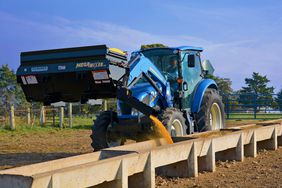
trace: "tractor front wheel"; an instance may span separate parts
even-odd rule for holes
[[[187,132],[186,120],[184,117],[183,113],[177,109],[173,108],[167,108],[163,113],[161,118],[160,118],[163,124],[166,128],[172,137],[178,136],[182,136],[187,134],[186,130]]]
[[[92,127],[92,133],[90,137],[91,137],[92,141],[91,146],[93,147],[94,151],[98,151],[102,149],[111,147],[118,146],[122,144],[121,138],[114,138],[109,130],[112,123],[117,121],[117,113],[115,112],[109,111],[105,111],[100,114],[95,121],[93,126]]]
[[[224,115],[224,106],[221,97],[216,89],[214,89],[208,88],[205,93],[202,100],[199,113],[196,114],[196,122],[199,133],[200,132],[212,130],[218,130],[224,128],[225,128]]]

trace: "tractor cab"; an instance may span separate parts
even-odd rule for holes
[[[175,97],[179,92],[176,91],[180,91],[184,96],[182,99],[182,106],[185,108],[190,108],[191,104],[192,97],[194,89],[203,78],[204,72],[203,67],[201,63],[200,54],[204,49],[198,47],[184,46],[185,47],[167,48],[156,48],[152,49],[142,50],[141,53],[153,63],[162,74],[170,85],[170,92],[175,101]]]

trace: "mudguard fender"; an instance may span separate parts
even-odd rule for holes
[[[211,88],[218,89],[218,87],[214,80],[210,79],[203,79],[198,85],[194,94],[194,96],[191,109],[192,113],[198,113],[200,109],[200,105],[201,105],[204,94],[207,88]]]

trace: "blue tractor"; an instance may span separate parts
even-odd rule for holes
[[[47,105],[59,101],[84,103],[91,99],[117,98],[117,111],[104,111],[96,119],[92,128],[92,147],[96,150],[123,144],[127,138],[135,140],[146,138],[154,129],[149,117],[154,116],[158,118],[166,128],[172,137],[185,135],[204,131],[220,129],[225,127],[224,118],[224,107],[215,81],[207,78],[214,70],[209,61],[201,61],[200,53],[204,50],[202,48],[189,46],[156,48],[147,49],[133,52],[128,62],[126,54],[117,48],[109,48],[105,45],[27,52],[21,53],[21,65],[17,72],[17,78],[22,87],[28,101],[40,101]]]

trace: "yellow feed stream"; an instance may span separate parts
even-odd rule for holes
[[[173,144],[173,141],[169,133],[162,123],[155,117],[155,116],[151,115],[149,117],[157,127],[159,132],[163,138],[165,138],[168,144]]]

